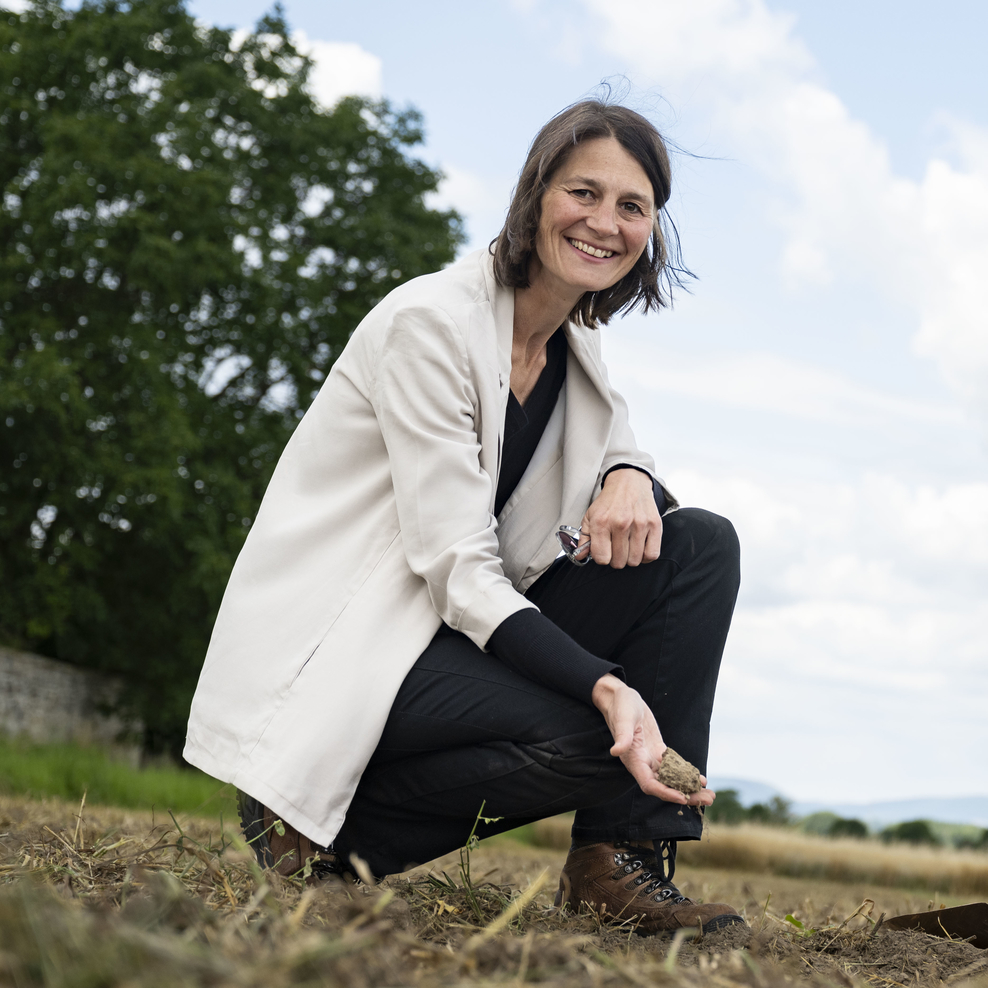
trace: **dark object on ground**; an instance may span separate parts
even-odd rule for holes
[[[988,901],[900,916],[885,921],[885,925],[897,929],[919,929],[931,935],[953,939],[967,940],[980,949],[988,949]]]
[[[700,904],[682,895],[665,871],[651,846],[621,842],[607,843],[603,842],[572,848],[562,871],[555,904],[558,908],[569,906],[576,911],[586,909],[619,921],[639,921],[635,931],[644,935],[694,928],[701,935],[744,921],[731,906],[721,903]]]

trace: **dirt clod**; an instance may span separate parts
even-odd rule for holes
[[[699,770],[670,747],[666,747],[658,774],[658,781],[687,795],[700,792],[702,788]]]

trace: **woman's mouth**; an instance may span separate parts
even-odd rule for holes
[[[567,238],[568,242],[577,249],[584,253],[597,258],[608,258],[613,256],[615,252],[594,247],[582,241],[571,238]]]

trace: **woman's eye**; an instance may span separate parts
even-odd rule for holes
[[[625,210],[637,214],[642,214],[643,212],[642,207],[638,203],[634,202],[625,202],[624,205]]]
[[[576,189],[572,190],[572,194],[577,197],[585,199],[590,198],[592,194],[591,190],[585,189]]]

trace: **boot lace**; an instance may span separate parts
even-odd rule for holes
[[[654,841],[659,851],[628,842],[614,842],[614,846],[620,849],[614,854],[614,863],[619,866],[611,879],[618,880],[641,872],[632,880],[632,885],[640,889],[638,894],[650,897],[656,902],[671,901],[674,905],[689,901],[672,882],[675,870],[676,841]]]

